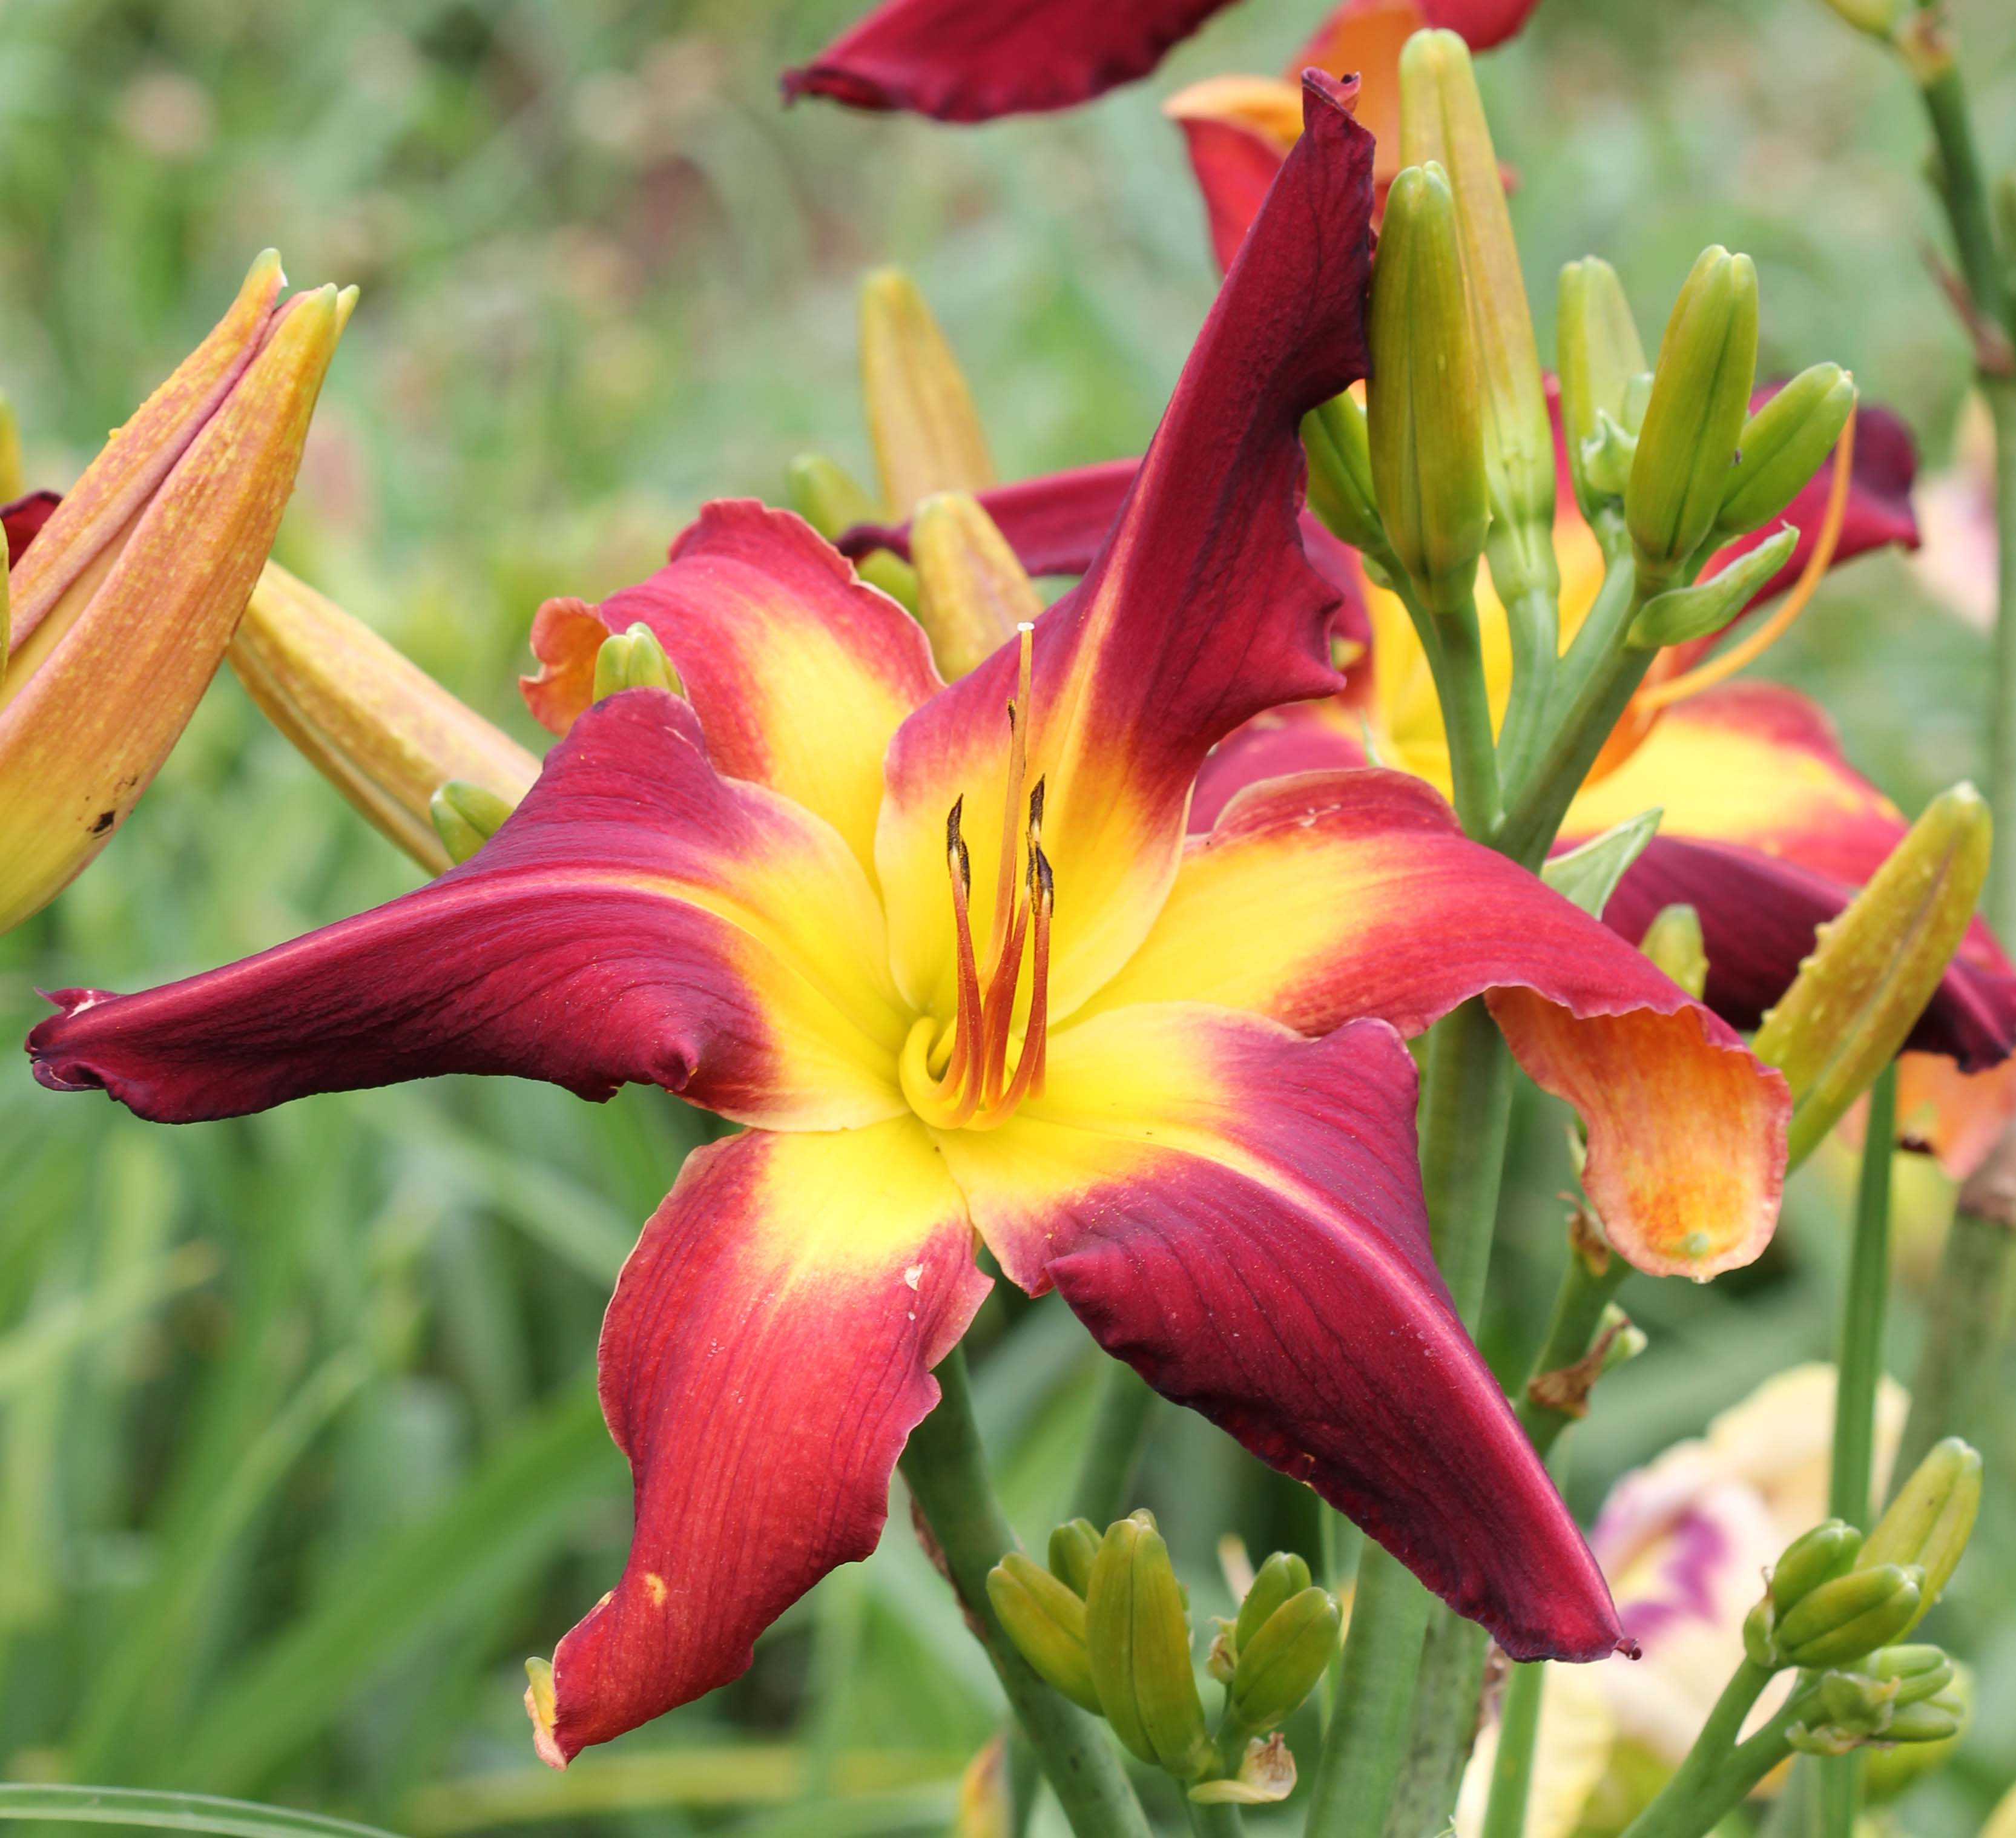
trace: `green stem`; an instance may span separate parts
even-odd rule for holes
[[[1433,615],[1420,610],[1409,594],[1406,601],[1425,651],[1440,705],[1450,757],[1453,803],[1467,834],[1480,840],[1489,838],[1500,818],[1500,788],[1496,746],[1474,604],[1459,613]]]
[[[2000,1334],[2011,1250],[2016,1232],[2006,1218],[1962,1207],[1952,1222],[1928,1307],[1924,1344],[1912,1386],[1910,1408],[1893,1471],[1892,1487],[1902,1484],[1937,1441],[1950,1434],[1965,1434],[1971,1426],[1985,1376]]]
[[[1890,1185],[1894,1142],[1897,1069],[1893,1059],[1870,1088],[1852,1239],[1837,1349],[1837,1394],[1829,1504],[1830,1514],[1866,1531],[1871,1522],[1875,1404],[1882,1370],[1889,1258]]]
[[[1411,1685],[1420,1663],[1423,1637],[1433,1599],[1402,1564],[1381,1546],[1367,1541],[1359,1564],[1337,1694],[1314,1780],[1305,1829],[1305,1838],[1378,1838],[1405,1751],[1413,1699]]]
[[[993,1491],[974,1412],[963,1352],[956,1347],[934,1371],[943,1394],[938,1405],[913,1433],[900,1464],[906,1481],[944,1559],[968,1623],[984,1643],[1012,1710],[1028,1736],[1077,1838],[1151,1838],[1150,1826],[1111,1743],[1097,1722],[1048,1686],[1024,1660],[995,1617],[985,1584],[987,1573],[1017,1543]]]
[[[1540,741],[1545,733],[1559,649],[1558,595],[1535,585],[1509,599],[1506,608],[1512,663],[1511,691],[1498,742],[1498,768],[1503,786],[1515,787],[1523,782]]]
[[[1528,779],[1506,813],[1492,843],[1502,853],[1536,871],[1544,861],[1568,808],[1658,653],[1620,644],[1594,661]]]
[[[1184,1802],[1191,1829],[1197,1838],[1243,1838],[1244,1829],[1240,1808],[1235,1804],[1201,1804],[1186,1798]]]
[[[1449,1830],[1464,1769],[1474,1743],[1489,1638],[1484,1629],[1438,1602],[1432,1606],[1415,1696],[1409,1743],[1384,1829],[1387,1838],[1411,1838]]]
[[[1850,1838],[1855,1829],[1862,1800],[1862,1753],[1858,1750],[1844,1755],[1816,1757],[1816,1788],[1813,1801],[1818,1822],[1817,1829],[1823,1838]]]
[[[1532,1784],[1534,1754],[1543,1696],[1546,1673],[1544,1664],[1514,1665],[1507,1684],[1499,1725],[1498,1747],[1483,1828],[1483,1838],[1523,1838]]]
[[[1105,1373],[1091,1434],[1085,1449],[1068,1509],[1069,1516],[1085,1518],[1102,1530],[1125,1514],[1157,1394],[1125,1362],[1114,1361]]]
[[[1600,1271],[1593,1270],[1579,1250],[1571,1247],[1542,1347],[1534,1361],[1532,1378],[1573,1365],[1589,1351],[1604,1311],[1631,1268],[1615,1251],[1608,1254]],[[1516,1404],[1516,1414],[1544,1461],[1562,1433],[1576,1419],[1571,1413],[1539,1405],[1531,1396],[1530,1383]]]
[[[1742,1724],[1773,1674],[1746,1659],[1739,1665],[1684,1761],[1657,1797],[1626,1829],[1623,1838],[1701,1838],[1777,1761],[1766,1760],[1751,1774],[1748,1770],[1776,1744],[1777,1761],[1791,1752],[1784,1735],[1791,1706],[1747,1743],[1737,1745]]]
[[[1971,131],[1964,84],[1958,64],[1949,56],[1942,65],[1929,70],[1921,81],[1921,92],[1939,149],[1940,192],[1951,225],[1964,279],[1982,315],[1999,328],[2011,331],[2009,299],[1999,260],[1987,187]]]
[[[1990,710],[1989,800],[1998,826],[1986,901],[1991,923],[2003,938],[2016,936],[2016,378],[1982,379],[1980,386],[1989,403],[1996,441],[1996,523],[1999,543],[1998,606],[1993,646],[1993,698]]]

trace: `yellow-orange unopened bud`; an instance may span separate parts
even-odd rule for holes
[[[887,509],[900,516],[931,493],[949,491],[980,491],[994,483],[992,466],[966,380],[938,325],[909,275],[891,268],[873,273],[864,282],[861,295],[860,361],[869,430]]]
[[[1795,1106],[1788,1132],[1788,1166],[1798,1165],[1896,1054],[1934,993],[1972,917],[1989,860],[1992,825],[1987,805],[1972,786],[1962,783],[1934,800],[1841,916],[1820,928],[1816,948],[1784,997],[1766,1017],[1752,1043],[1757,1057],[1785,1073]]]
[[[372,824],[430,872],[444,872],[453,860],[430,814],[430,800],[445,780],[468,781],[514,807],[538,775],[535,757],[462,703],[370,628],[277,565],[268,563],[261,577],[228,653],[232,670],[263,713]]]
[[[319,387],[355,295],[327,286],[275,306],[282,279],[276,256],[256,261],[236,304],[213,333],[110,441],[42,529],[13,574],[11,650],[0,685],[0,931],[44,905],[93,858],[132,807],[180,732],[220,661],[265,560],[290,492]]]
[[[1009,543],[977,500],[965,492],[945,492],[926,498],[914,510],[911,526],[911,555],[920,584],[916,616],[927,635],[940,672],[949,682],[967,673],[1013,637],[1020,624],[1034,620],[1042,610],[1042,602]]]

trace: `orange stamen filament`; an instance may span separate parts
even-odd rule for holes
[[[1018,625],[1019,638],[1017,692],[1008,707],[1010,747],[997,876],[992,942],[995,955],[990,973],[996,973],[1009,956],[1009,937],[1019,880],[1014,862],[1017,818],[1022,803],[1031,698],[1033,624],[1024,620]]]
[[[1647,714],[1691,697],[1723,682],[1752,663],[1780,638],[1809,603],[1834,554],[1844,524],[1850,488],[1856,412],[1852,406],[1835,451],[1829,498],[1816,541],[1798,580],[1773,613],[1738,643],[1683,675],[1643,688],[1633,700],[1634,707]]]
[[[1049,966],[1051,916],[1054,903],[1052,870],[1039,848],[1033,850],[1029,879],[1034,934],[1031,998],[1028,1025],[1013,1077],[997,1102],[992,1102],[971,1120],[970,1128],[989,1130],[1007,1120],[1025,1097],[1042,1095],[1046,1056],[1047,977]]]

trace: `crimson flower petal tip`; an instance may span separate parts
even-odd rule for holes
[[[1172,46],[1190,34],[1229,0],[1017,0],[1013,4],[976,3],[976,0],[884,0],[803,67],[786,71],[780,83],[787,102],[812,95],[866,111],[909,111],[953,123],[977,123],[1013,113],[1051,111],[1072,106],[1149,73]]]

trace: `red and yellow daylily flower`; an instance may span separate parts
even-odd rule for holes
[[[975,123],[1010,114],[1067,109],[1150,73],[1173,46],[1193,34],[1230,0],[884,0],[805,65],[787,72],[781,81],[787,99],[813,95],[868,111],[910,110],[945,121]],[[1517,31],[1538,0],[1345,0],[1310,41],[1311,54],[1292,69],[1287,99],[1273,98],[1265,111],[1269,126],[1290,142],[1301,130],[1301,104],[1293,82],[1305,63],[1345,74],[1360,67],[1328,55],[1336,31],[1347,15],[1364,15],[1367,47],[1376,53],[1386,31],[1397,30],[1391,55],[1410,31],[1429,26],[1456,29],[1477,49],[1497,44]]]
[[[541,616],[532,705],[564,734],[518,809],[472,860],[401,900],[238,964],[140,995],[69,991],[29,1041],[38,1077],[57,1089],[102,1088],[149,1118],[221,1117],[314,1092],[460,1070],[536,1077],[600,1098],[626,1081],[658,1084],[748,1128],[692,1155],[623,1270],[599,1349],[604,1412],[635,1474],[635,1535],[621,1581],[564,1639],[530,1695],[541,1754],[556,1764],[740,1673],[757,1633],[828,1570],[874,1547],[897,1455],[938,1395],[931,1375],[986,1293],[974,1236],[1027,1291],[1058,1290],[1105,1348],[1349,1514],[1514,1655],[1600,1657],[1622,1638],[1600,1573],[1454,1312],[1431,1256],[1416,1158],[1414,1066],[1400,1038],[1482,992],[1525,1066],[1588,1121],[1588,1182],[1620,1246],[1650,1267],[1704,1275],[1755,1255],[1775,1219],[1788,1107],[1783,1081],[1636,952],[1514,865],[1465,840],[1434,790],[1395,772],[1337,772],[1258,786],[1186,843],[1192,785],[1210,747],[1265,708],[1335,691],[1324,638],[1336,599],[1301,556],[1300,418],[1363,371],[1372,146],[1332,81],[1312,77],[1308,130],[1201,335],[1135,484],[1080,586],[969,676],[942,685],[920,628],[796,517],[747,502],[709,505],[653,578],[596,608],[559,602]],[[580,660],[639,620],[659,635],[686,692],[633,688],[591,705]]]

